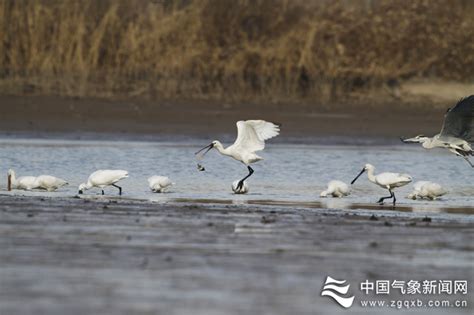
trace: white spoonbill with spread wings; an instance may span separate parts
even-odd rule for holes
[[[149,187],[153,192],[158,193],[164,192],[170,187],[175,184],[167,177],[165,176],[153,176],[149,178],[148,179]]]
[[[262,157],[258,156],[255,152],[263,150],[265,146],[265,141],[278,135],[280,130],[278,125],[262,120],[249,120],[245,121],[239,121],[236,123],[238,131],[237,138],[234,143],[226,148],[220,142],[216,140],[207,146],[195,153],[197,155],[204,150],[207,150],[200,156],[203,157],[210,149],[215,148],[223,155],[229,156],[242,163],[248,167],[249,174],[239,181],[236,189],[238,190],[242,189],[245,180],[252,175],[254,171],[250,166],[251,163],[257,162],[263,159]]]
[[[381,197],[378,201],[378,203],[383,204],[383,200],[393,198],[393,206],[396,202],[396,198],[394,192],[392,191],[394,188],[401,187],[406,185],[412,181],[412,177],[408,174],[392,173],[386,172],[375,175],[374,174],[375,167],[370,164],[366,164],[359,174],[355,177],[351,183],[351,186],[366,170],[367,172],[369,181],[376,184],[381,187],[387,189],[391,195],[386,197]]]
[[[449,109],[445,115],[443,126],[440,133],[432,137],[428,137],[421,135],[412,138],[402,139],[401,140],[406,143],[422,143],[422,145],[425,149],[440,148],[446,148],[451,152],[463,158],[469,163],[472,168],[474,164],[471,163],[468,157],[474,155],[472,147],[474,144],[474,94],[460,100],[453,108]]]
[[[119,189],[119,195],[123,194],[122,193],[122,188],[115,184],[123,179],[128,177],[128,172],[124,170],[97,170],[90,175],[86,183],[82,183],[79,187],[79,194],[83,194],[84,191],[92,188],[97,187],[102,189],[102,195],[104,195],[104,188],[108,186],[113,186]]]

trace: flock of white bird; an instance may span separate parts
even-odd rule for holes
[[[232,183],[232,191],[237,194],[245,194],[250,190],[246,180],[255,172],[250,165],[264,159],[255,153],[262,150],[265,146],[265,141],[279,135],[280,130],[279,125],[262,120],[237,121],[237,138],[233,144],[225,148],[222,143],[216,140],[195,153],[197,160],[202,160],[207,152],[214,148],[222,155],[231,157],[245,165],[249,173],[243,178]],[[420,136],[408,139],[402,139],[403,142],[421,142],[426,149],[437,147],[445,148],[467,160],[472,165],[467,156],[474,155],[471,145],[474,143],[474,94],[459,101],[454,108],[447,111],[441,133],[431,138]],[[393,205],[397,204],[394,189],[404,186],[412,182],[412,178],[409,174],[384,172],[376,175],[374,166],[367,163],[357,176],[352,180],[351,185],[366,171],[369,181],[389,191],[390,196],[381,197],[377,202],[383,205],[384,199],[392,199]],[[17,177],[13,170],[8,171],[8,190],[15,189],[31,190],[36,189],[54,191],[63,186],[68,184],[65,180],[47,175],[42,175],[37,177],[29,176]],[[116,184],[129,176],[126,170],[97,170],[89,176],[88,181],[79,185],[79,194],[83,194],[87,190],[98,187],[104,196],[104,188],[110,186],[115,187],[121,196],[122,188]],[[414,184],[414,190],[407,197],[411,199],[437,199],[448,192],[440,185],[429,181],[419,181]],[[319,194],[322,198],[330,196],[339,198],[347,196],[352,192],[348,184],[338,180],[333,180],[328,183],[328,188]],[[174,184],[167,176],[153,176],[147,179],[152,192],[160,193],[168,190]],[[204,167],[198,163],[198,171],[205,171]]]

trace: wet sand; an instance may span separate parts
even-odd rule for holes
[[[282,123],[284,132],[276,141],[291,137],[293,142],[302,136],[306,138],[334,136],[355,137],[365,136],[376,137],[391,137],[397,140],[399,136],[405,136],[422,133],[433,134],[440,131],[444,113],[451,104],[444,106],[421,103],[400,105],[397,101],[389,100],[383,104],[359,104],[348,102],[342,102],[330,105],[317,103],[299,104],[256,104],[247,103],[237,104],[202,101],[190,101],[170,102],[166,101],[110,100],[37,96],[0,96],[0,103],[3,110],[0,130],[3,134],[24,132],[35,135],[42,133],[63,133],[74,134],[79,138],[85,138],[87,132],[95,133],[99,132],[111,137],[141,137],[145,135],[160,136],[170,135],[182,137],[193,136],[214,137],[219,134],[235,134],[235,122],[244,119],[262,119]]]
[[[360,211],[258,204],[225,204],[190,202],[155,203],[103,197],[69,198],[26,197],[0,195],[0,314],[222,314],[327,314],[346,313],[355,314],[380,313],[408,314],[411,310],[379,309],[368,310],[355,305],[348,311],[336,305],[332,299],[319,296],[326,275],[349,281],[356,300],[364,298],[357,285],[366,279],[464,279],[473,284],[473,223],[470,215],[390,211],[390,207]],[[470,307],[466,309],[420,309],[416,314],[472,314],[472,294],[469,294]]]

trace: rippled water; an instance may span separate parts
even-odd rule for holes
[[[72,184],[55,193],[45,193],[54,196],[71,196],[77,194],[77,185],[86,181],[90,173],[98,169],[124,169],[129,171],[130,177],[120,183],[124,191],[124,197],[146,199],[157,201],[209,199],[235,203],[253,202],[270,204],[283,202],[334,208],[358,208],[357,204],[373,204],[379,197],[389,195],[386,191],[369,182],[365,175],[356,182],[352,195],[343,199],[319,198],[319,194],[329,180],[338,179],[348,183],[356,176],[366,162],[376,166],[376,173],[387,171],[409,173],[415,180],[428,180],[440,183],[450,191],[439,201],[415,201],[404,198],[411,190],[411,185],[395,190],[400,209],[423,211],[444,211],[448,208],[466,208],[461,212],[474,213],[474,195],[474,171],[461,159],[441,150],[427,151],[418,146],[404,145],[371,146],[367,145],[356,146],[306,145],[269,143],[261,155],[266,159],[253,166],[255,173],[249,180],[250,192],[246,195],[233,195],[231,189],[231,183],[247,174],[246,167],[230,158],[222,156],[214,150],[208,153],[202,162],[206,168],[206,172],[198,172],[194,152],[206,144],[201,141],[155,142],[126,141],[39,140],[6,138],[0,140],[0,172],[6,176],[0,183],[0,189],[5,191],[7,169],[14,168],[18,176],[48,174],[66,179]],[[154,194],[149,191],[147,178],[153,175],[168,175],[176,184],[168,194]],[[105,189],[107,194],[115,195],[118,191],[114,187]],[[87,194],[99,194],[100,190],[90,190]],[[25,194],[31,192],[15,192]]]

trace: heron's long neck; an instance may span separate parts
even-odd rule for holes
[[[368,174],[368,178],[371,182],[375,183],[376,182],[374,173],[374,169],[373,168],[369,168],[371,169],[368,169],[367,174]]]

